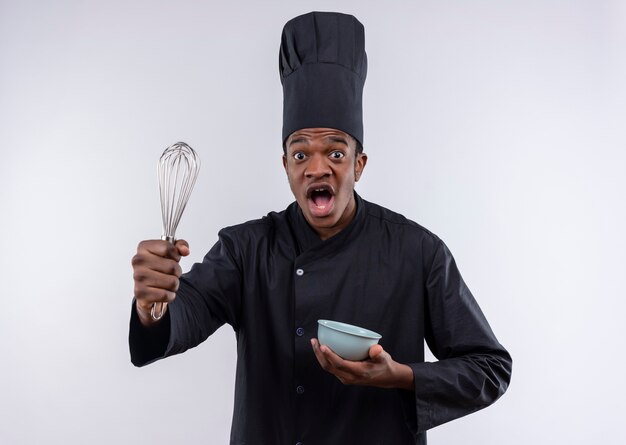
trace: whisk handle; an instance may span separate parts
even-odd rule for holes
[[[152,305],[150,313],[151,317],[154,321],[158,321],[164,316],[167,305],[167,302],[156,302]],[[171,244],[175,244],[175,238],[171,236],[163,235],[161,237],[162,240],[170,242]]]

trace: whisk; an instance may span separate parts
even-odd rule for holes
[[[161,239],[175,244],[175,233],[192,191],[200,169],[200,159],[194,150],[184,142],[178,142],[165,149],[158,162],[158,175],[163,226]],[[158,303],[154,302],[151,309],[151,316],[155,321],[163,317],[167,303],[163,302]]]

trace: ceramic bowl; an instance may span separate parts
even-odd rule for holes
[[[337,354],[344,359],[356,361],[363,360],[368,357],[369,348],[377,343],[382,336],[375,332],[356,326],[340,322],[328,320],[318,320],[318,339],[320,344],[328,346]]]

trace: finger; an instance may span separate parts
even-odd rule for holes
[[[311,340],[311,344],[316,358],[323,369],[327,370],[328,364],[321,351],[319,342],[316,338],[312,338]]]
[[[336,375],[339,373],[344,374],[352,374],[358,369],[361,362],[357,362],[344,359],[334,352],[332,349],[325,345],[321,345],[319,349],[324,359],[328,364],[329,368],[331,368],[333,373]]]
[[[175,261],[180,261],[181,255],[178,249],[174,245],[167,241],[163,240],[149,240],[140,242],[137,250],[139,254],[143,253],[147,253],[161,257],[171,259]]]
[[[329,348],[326,346],[321,346],[320,350],[327,364],[327,365],[324,369],[335,376],[342,384],[349,385],[363,384],[368,378],[370,373],[369,369],[372,365],[372,361],[356,361],[346,360],[342,358]]]
[[[149,312],[151,309],[154,303],[163,302],[171,303],[175,298],[176,293],[154,288],[150,288],[145,291],[142,296],[136,296],[136,305],[144,312]]]
[[[335,353],[332,349],[325,345],[320,345],[318,339],[312,339],[312,343],[316,357],[322,368],[326,371],[334,375],[343,382],[347,377],[351,377],[345,371],[343,364],[345,361]]]
[[[135,298],[137,301],[142,303],[142,306],[146,306],[150,305],[155,302],[169,302],[173,301],[176,297],[176,293],[172,291],[154,287],[149,287],[145,286],[140,289],[136,289]]]
[[[320,351],[326,360],[332,363],[333,364],[339,364],[345,360],[341,358],[341,357],[334,352],[331,348],[325,345],[321,345],[320,347]]]
[[[190,250],[189,245],[185,240],[181,239],[176,241],[175,246],[178,250],[179,254],[184,257],[188,256],[190,254]]]
[[[147,253],[149,254],[138,254],[133,257],[131,262],[134,272],[139,275],[148,274],[152,271],[160,272],[161,273],[178,277],[182,276],[182,269],[180,265],[177,261],[166,258]]]
[[[164,302],[171,303],[176,297],[176,293],[174,292],[161,289],[157,288],[150,288],[151,293],[157,296],[151,300],[153,301],[151,302]]]
[[[134,271],[133,277],[136,290],[141,291],[141,288],[147,287],[160,289],[168,291],[177,292],[180,282],[176,275],[171,274],[143,268],[139,268]]]
[[[330,348],[324,345],[320,345],[318,339],[310,339],[317,359],[323,369],[338,378],[342,383],[347,384],[353,381],[353,377],[348,373],[341,369],[341,365],[337,366],[337,361],[344,361],[330,349]]]

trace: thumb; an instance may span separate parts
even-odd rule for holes
[[[178,250],[179,254],[184,257],[189,255],[190,253],[190,249],[188,244],[186,240],[181,239],[176,241],[175,246]]]
[[[374,360],[379,361],[384,358],[383,352],[384,354],[384,350],[382,346],[378,344],[371,346],[369,350],[369,355],[370,359]]]

